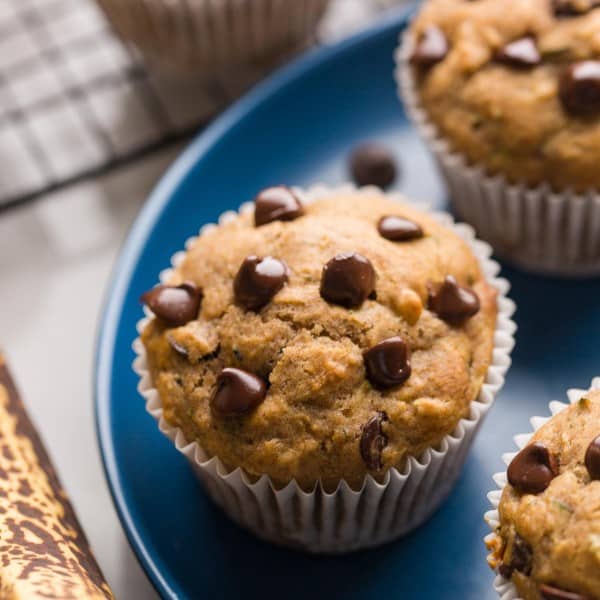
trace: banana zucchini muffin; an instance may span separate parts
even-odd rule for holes
[[[490,565],[515,584],[521,598],[525,600],[600,600],[600,391],[590,391],[580,400],[559,413],[536,432],[529,443],[512,461],[507,471],[508,481],[499,504],[500,526],[489,544],[493,552],[490,558]]]
[[[411,27],[412,53],[410,58],[420,104],[452,149],[464,155],[472,164],[484,166],[490,175],[503,174],[511,183],[524,183],[532,186],[547,183],[556,190],[572,188],[579,192],[600,187],[600,2],[589,0],[428,0]]]
[[[203,234],[189,249],[167,283],[147,292],[142,299],[155,315],[141,332],[153,385],[158,390],[167,423],[180,428],[188,441],[196,441],[209,456],[217,456],[229,470],[240,466],[252,479],[267,474],[278,488],[295,479],[306,490],[320,480],[331,490],[342,480],[359,489],[367,472],[380,480],[390,467],[402,467],[408,458],[438,444],[469,413],[470,403],[477,398],[491,360],[497,311],[496,289],[487,283],[469,246],[450,230],[415,208],[389,200],[380,191],[338,192],[308,205],[291,189],[277,186],[260,192],[253,209]]]

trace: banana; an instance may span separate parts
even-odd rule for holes
[[[0,353],[0,600],[40,600],[59,599],[96,600],[113,599],[113,595],[92,554],[90,547],[39,437],[27,414],[5,363],[4,357]]]

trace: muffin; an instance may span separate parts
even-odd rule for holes
[[[213,76],[240,68],[273,66],[285,57],[308,43],[327,7],[329,0],[282,0],[275,2],[268,0],[198,0],[192,3],[185,0],[97,0],[119,35],[127,42],[135,44],[148,60],[161,65],[167,65],[184,71]]]
[[[155,395],[163,422],[182,436],[180,445],[195,444],[201,451],[200,464],[218,458],[222,474],[240,472],[248,487],[266,479],[274,496],[292,488],[304,499],[322,494],[341,500],[358,496],[367,488],[380,496],[388,488],[389,521],[409,480],[423,478],[428,466],[451,459],[443,480],[412,516],[426,518],[449,490],[464,455],[465,444],[501,382],[512,343],[511,303],[497,294],[507,291],[504,283],[492,280],[497,268],[452,229],[416,208],[393,201],[374,188],[304,193],[281,186],[262,191],[251,206],[238,215],[229,215],[190,244],[162,285],[146,293],[142,299],[155,316],[140,328],[150,393]],[[336,550],[375,542],[356,538],[356,530],[344,541],[338,533]],[[500,354],[491,370],[496,333]],[[407,526],[406,514],[400,515],[397,530]],[[304,541],[303,527],[291,534]],[[483,386],[493,371],[493,386]],[[388,527],[380,535],[391,535]]]
[[[489,559],[490,565],[499,571],[504,593],[514,589],[522,600],[592,600],[600,598],[600,389],[594,389],[578,396],[570,406],[556,404],[554,416],[539,428],[508,466],[507,481],[499,502],[495,533],[486,540],[491,552]]]
[[[597,192],[600,187],[600,61],[600,4],[586,0],[428,0],[410,27],[398,58],[402,93],[408,110],[435,154],[450,189],[451,198],[460,217],[474,225],[478,233],[502,255],[535,270],[577,275],[600,272],[600,197]]]

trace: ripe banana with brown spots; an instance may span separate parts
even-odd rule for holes
[[[36,431],[27,414],[6,366],[4,358],[0,353],[0,600],[43,600],[59,599],[96,600],[113,599],[113,595],[93,556],[86,538]]]

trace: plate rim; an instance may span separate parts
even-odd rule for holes
[[[277,70],[236,101],[194,138],[160,178],[139,211],[118,253],[104,292],[96,333],[93,369],[93,397],[96,440],[106,482],[121,526],[137,560],[160,597],[176,598],[176,595],[149,553],[123,494],[114,447],[111,441],[111,420],[110,416],[112,361],[114,354],[117,329],[131,276],[148,239],[148,235],[169,203],[171,197],[200,158],[212,148],[224,135],[269,98],[322,64],[336,60],[338,56],[395,30],[402,31],[407,25],[417,3],[413,1],[406,6],[389,9],[374,24],[342,41],[310,51]]]

